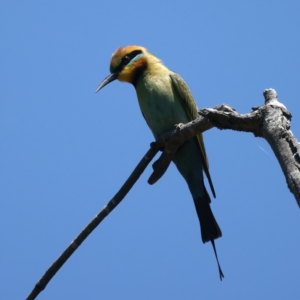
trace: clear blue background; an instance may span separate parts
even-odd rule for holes
[[[134,89],[128,84],[114,82],[99,93],[93,93],[100,81],[109,74],[109,63],[112,52],[118,47],[133,44],[142,45],[165,62],[168,67],[182,75],[188,84],[200,108],[229,103],[241,113],[250,113],[251,107],[263,104],[263,89],[273,87],[278,92],[280,101],[284,103],[293,115],[292,132],[300,138],[300,101],[298,93],[300,72],[300,5],[298,1],[156,1],[1,1],[1,79],[1,135],[0,270],[0,299],[24,299],[50,265],[81,230],[112,197],[148,149],[153,138],[139,110]],[[224,282],[220,282],[212,247],[201,242],[199,226],[192,199],[185,183],[173,165],[159,182],[152,186],[146,184],[151,172],[150,166],[123,201],[88,238],[55,276],[37,299],[299,299],[300,260],[299,209],[287,185],[278,163],[267,143],[251,134],[213,129],[204,135],[217,197],[211,204],[224,236],[216,242],[219,257],[225,276]]]

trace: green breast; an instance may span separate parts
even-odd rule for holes
[[[152,131],[155,137],[164,132],[171,130],[175,124],[188,122],[188,118],[179,100],[174,94],[169,75],[159,76],[147,78],[140,78],[136,85],[136,91],[141,111],[148,125]]]

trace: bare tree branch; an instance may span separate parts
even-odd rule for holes
[[[101,222],[105,218],[123,199],[138,179],[152,159],[157,154],[158,150],[155,143],[152,143],[150,149],[142,159],[126,181],[120,189],[112,199],[108,203],[92,220],[82,231],[71,243],[64,251],[59,257],[48,269],[39,281],[26,299],[31,300],[35,299],[41,291],[45,289],[46,286],[53,277],[57,272],[75,251],[80,245],[89,235]]]
[[[160,147],[165,143],[164,151],[158,160],[154,162],[153,167],[154,170],[148,181],[151,184],[155,183],[165,172],[178,148],[184,141],[200,132],[203,132],[213,127],[221,129],[230,129],[238,131],[251,132],[257,137],[262,137],[269,143],[278,160],[286,179],[289,189],[293,193],[298,204],[300,207],[300,147],[299,143],[290,130],[291,115],[284,105],[278,101],[275,89],[266,89],[263,94],[265,98],[265,105],[253,109],[253,112],[246,114],[238,114],[234,109],[227,105],[218,106],[213,109],[206,108],[199,111],[199,114],[204,118],[200,118],[184,125],[177,126],[174,130],[163,135],[158,141]]]
[[[186,124],[180,124],[176,125],[175,129],[160,136],[155,143],[152,143],[150,149],[143,158],[118,192],[96,216],[71,243],[54,263],[50,267],[36,285],[26,300],[33,300],[46,286],[56,273],[80,245],[88,236],[100,223],[122,200],[133,186],[160,148],[164,151],[159,158],[153,165],[153,172],[148,180],[149,184],[153,184],[163,176],[177,150],[184,141],[198,134],[214,127],[221,129],[230,129],[238,131],[251,132],[257,137],[265,138],[270,145],[278,160],[286,179],[289,189],[294,195],[299,206],[300,206],[300,148],[299,143],[290,130],[291,115],[284,105],[278,102],[276,91],[272,89],[264,90],[265,105],[253,109],[252,113],[244,114],[238,114],[234,109],[227,105],[218,106],[213,109],[203,109],[198,112],[203,117]]]

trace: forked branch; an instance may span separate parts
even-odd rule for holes
[[[289,189],[294,195],[299,206],[300,206],[300,148],[299,143],[290,130],[291,115],[284,105],[278,102],[276,91],[272,89],[264,90],[265,104],[262,106],[254,109],[251,113],[242,115],[237,113],[234,109],[227,105],[218,106],[213,109],[203,109],[198,112],[203,117],[186,124],[178,124],[175,129],[162,135],[156,142],[151,144],[151,147],[119,191],[71,243],[60,256],[49,268],[38,282],[26,300],[35,299],[39,293],[43,290],[56,273],[81,244],[100,223],[122,200],[133,186],[160,148],[163,152],[160,157],[153,165],[154,170],[148,181],[150,184],[154,184],[164,174],[177,150],[184,141],[199,133],[203,132],[214,127],[221,129],[230,129],[238,131],[252,132],[255,136],[265,138],[273,150],[277,158],[285,176]]]
[[[300,146],[298,141],[292,133],[290,129],[291,115],[284,105],[278,101],[277,94],[274,89],[266,89],[263,94],[265,98],[265,104],[259,107],[253,108],[253,112],[246,114],[239,114],[232,108],[228,105],[224,104],[213,109],[207,108],[200,110],[199,114],[203,117],[186,124],[181,124],[172,131],[162,135],[158,141],[161,148],[164,144],[164,151],[160,157],[153,165],[154,170],[148,181],[151,184],[155,183],[165,172],[178,148],[184,141],[200,132],[203,132],[213,127],[220,129],[229,129],[233,130],[253,133],[256,137],[262,137],[269,143],[281,167],[286,179],[289,189],[293,193],[298,204],[300,207]]]

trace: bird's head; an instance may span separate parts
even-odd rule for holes
[[[123,48],[120,47],[114,52],[111,58],[110,65],[110,70],[111,74],[104,79],[99,85],[96,90],[97,92],[106,85],[111,82],[117,79],[121,81],[128,82],[134,84],[139,76],[147,67],[148,61],[152,58],[156,58],[148,52],[145,47],[137,46],[127,46]]]

